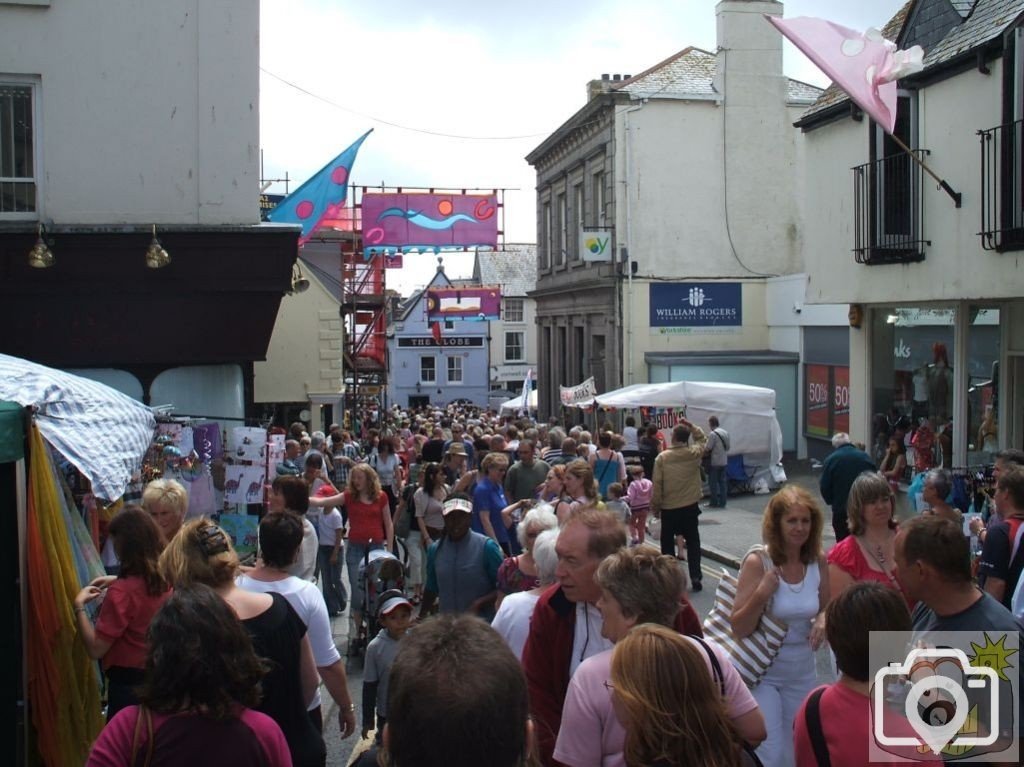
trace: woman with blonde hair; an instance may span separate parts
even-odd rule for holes
[[[578,459],[566,464],[564,483],[565,490],[573,499],[569,506],[566,518],[559,518],[560,523],[564,524],[568,517],[588,508],[603,508],[592,467],[584,460]]]
[[[566,493],[564,484],[565,478],[566,464],[562,463],[551,466],[541,490],[539,501],[550,503],[561,525],[569,516],[569,506],[573,500]]]
[[[757,764],[729,716],[718,685],[705,663],[704,651],[670,628],[655,624],[642,624],[632,629],[616,645],[612,656],[609,686],[614,709],[625,725],[624,759],[627,767],[670,766],[690,764],[696,756],[703,767],[734,767]]]
[[[814,653],[825,640],[824,612],[830,597],[829,572],[822,549],[823,512],[814,497],[806,489],[789,485],[776,493],[768,503],[763,516],[762,535],[764,545],[748,552],[741,565],[731,621],[734,634],[741,638],[753,633],[766,612],[788,625],[782,646],[763,677],[752,692],[765,718],[767,737],[756,752],[766,767],[782,767],[793,763],[792,727],[796,712],[816,682]]]
[[[314,699],[319,680],[305,624],[283,595],[276,593],[259,593],[247,591],[237,586],[235,580],[240,568],[238,557],[227,534],[206,518],[189,521],[166,547],[160,558],[160,572],[177,589],[186,589],[198,583],[212,588],[232,609],[250,636],[257,655],[268,661],[269,670],[262,683],[263,697],[256,709],[275,720],[284,734],[294,766],[322,766],[326,758],[325,743],[307,713],[307,708]]]
[[[148,483],[143,490],[142,506],[153,518],[160,530],[164,544],[170,541],[180,529],[184,521],[188,506],[188,496],[184,486],[175,480],[167,479],[157,479]]]

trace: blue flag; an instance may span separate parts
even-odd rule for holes
[[[304,244],[319,227],[324,220],[336,217],[344,206],[347,195],[349,177],[359,148],[371,129],[279,203],[267,216],[268,220],[277,223],[297,223],[303,226],[298,244]]]

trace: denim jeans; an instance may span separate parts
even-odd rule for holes
[[[339,560],[333,565],[330,560],[335,547],[321,545],[318,549],[318,557],[320,576],[324,599],[329,613],[333,615],[344,611],[347,603],[347,595],[342,581],[343,549],[339,550]]]
[[[711,466],[709,470],[709,487],[711,499],[711,505],[718,507],[725,507],[728,493],[728,485],[727,466]]]

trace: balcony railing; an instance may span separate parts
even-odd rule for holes
[[[981,151],[981,229],[982,247],[987,250],[1004,251],[1024,249],[1024,142],[1024,121],[1017,121],[979,132]]]
[[[923,238],[922,194],[923,171],[906,152],[854,167],[855,260],[859,263],[871,265],[922,261],[925,257],[924,248],[932,243]],[[929,150],[913,150],[918,157],[927,156]]]

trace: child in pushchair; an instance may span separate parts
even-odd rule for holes
[[[354,627],[354,634],[349,644],[349,656],[358,656],[368,641],[376,635],[379,628],[377,618],[380,596],[389,590],[404,593],[405,581],[407,574],[406,551],[402,543],[396,539],[396,548],[398,555],[384,549],[369,550],[359,566],[359,578],[365,594],[365,608],[362,613],[362,624]]]

